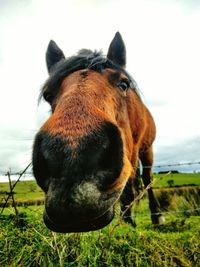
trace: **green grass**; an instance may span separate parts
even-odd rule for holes
[[[154,186],[155,187],[161,188],[166,187],[164,188],[169,187],[169,180],[172,180],[173,186],[194,185],[200,185],[200,173],[189,173],[183,174],[185,173],[172,174],[172,173],[170,174],[154,174],[155,181]]]
[[[19,181],[14,189],[16,199],[29,199],[43,197],[44,195],[43,191],[39,188],[34,179],[30,181]],[[9,187],[9,183],[5,182],[6,183],[0,183],[0,193],[4,194],[2,193],[8,192],[10,191]],[[11,183],[14,184],[14,182]]]
[[[36,183],[35,180],[30,180],[32,181],[19,181],[14,189],[14,195],[15,201],[17,204],[18,205],[30,205],[39,204],[43,203],[44,199],[44,193],[39,187]],[[10,192],[9,183],[5,183],[7,182],[3,183],[0,183],[0,206],[1,206],[5,203],[5,199],[8,197],[7,193]],[[12,200],[10,196],[8,203],[8,205],[11,205],[12,204]],[[11,183],[14,184],[14,182]]]
[[[200,240],[199,216],[192,216],[188,218],[181,215],[176,216],[172,215],[167,216],[167,221],[165,225],[161,227],[155,227],[151,224],[149,214],[137,217],[137,228],[135,229],[119,220],[118,214],[110,225],[101,230],[87,233],[71,234],[59,234],[49,231],[44,225],[42,219],[42,206],[39,207],[19,208],[24,214],[18,219],[8,214],[12,212],[11,207],[6,211],[7,213],[0,223],[0,266],[50,266],[54,267],[59,266],[76,266],[80,267],[91,266],[101,267],[108,266],[127,266],[136,267],[150,266],[157,267],[164,266],[169,267],[188,266],[200,266],[200,256],[199,252]],[[142,212],[147,210],[147,203],[145,199],[140,208]]]
[[[25,266],[45,266],[49,267],[66,266],[81,267],[86,266],[97,267],[112,266],[143,267],[147,266],[160,267],[162,266],[171,267],[181,266],[186,267],[200,266],[200,253],[199,249],[200,245],[200,216],[199,212],[192,212],[188,213],[188,209],[192,210],[200,206],[199,186],[194,187],[176,188],[162,188],[168,186],[167,180],[174,178],[174,185],[193,184],[199,185],[199,174],[174,174],[167,176],[163,175],[163,179],[158,178],[162,175],[154,175],[157,180],[155,187],[158,187],[156,193],[160,200],[165,203],[164,214],[166,218],[166,223],[161,227],[156,227],[151,224],[147,198],[145,197],[135,209],[137,227],[134,229],[120,220],[119,211],[119,207],[116,208],[117,212],[116,217],[110,225],[98,231],[86,233],[72,234],[57,234],[50,231],[46,228],[42,220],[42,214],[44,206],[35,206],[17,207],[20,215],[16,218],[13,207],[6,208],[0,218],[0,266],[22,267]],[[25,203],[31,199],[43,198],[43,194],[40,188],[36,185],[35,181],[29,181],[25,182],[19,182],[14,190],[16,202],[24,201]],[[9,191],[8,183],[0,183],[0,192]],[[2,192],[0,199],[6,197]]]

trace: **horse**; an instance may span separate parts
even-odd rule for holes
[[[131,204],[134,199],[134,188],[136,173],[139,161],[143,164],[142,177],[145,188],[151,183],[153,158],[152,146],[156,133],[156,128],[152,115],[142,101],[135,81],[126,70],[126,47],[121,35],[118,31],[111,42],[106,56],[101,52],[82,49],[76,54],[70,57],[66,58],[63,52],[53,40],[50,41],[46,52],[46,62],[49,76],[42,88],[40,97],[49,103],[51,107],[51,114],[35,136],[32,155],[33,173],[38,184],[45,193],[45,206],[43,217],[45,225],[52,231],[65,233],[94,231],[103,228],[113,220],[115,213],[115,204],[120,200],[123,219],[135,227],[135,221],[131,213]],[[164,219],[160,211],[160,207],[151,187],[148,188],[149,205],[153,224],[162,224]]]

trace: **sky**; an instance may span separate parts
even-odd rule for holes
[[[38,105],[38,98],[41,86],[48,77],[45,60],[45,53],[49,40],[54,39],[67,56],[71,56],[82,48],[102,50],[106,54],[110,43],[114,36],[115,32],[120,31],[126,45],[127,53],[127,69],[136,81],[140,89],[142,98],[154,116],[157,128],[157,136],[154,146],[154,166],[181,163],[200,162],[200,99],[200,36],[199,32],[200,18],[200,1],[196,0],[84,0],[58,0],[54,1],[40,0],[0,0],[0,175],[8,171],[17,172],[23,170],[31,160],[32,148],[34,137],[37,131],[50,114],[48,104],[43,102]],[[200,171],[200,164],[181,166],[186,171]],[[172,166],[173,170],[181,167]]]

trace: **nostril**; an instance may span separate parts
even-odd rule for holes
[[[36,137],[33,149],[33,166],[35,171],[36,169],[36,174],[38,169],[45,169],[45,176],[60,177],[63,168],[64,162],[64,160],[68,159],[69,151],[68,147],[65,141],[59,136],[54,136],[48,133],[44,132],[39,132]],[[37,180],[37,175],[36,178]]]
[[[39,186],[43,189],[44,192],[47,192],[48,188],[48,183],[47,185],[49,175],[46,161],[42,152],[41,148],[42,140],[42,136],[39,134],[37,134],[34,142],[33,149],[32,159],[33,169],[33,173]]]
[[[108,140],[107,145],[104,149],[103,155],[101,161],[102,169],[112,172],[115,178],[119,176],[123,166],[123,145],[121,137],[121,135],[118,129],[115,125],[110,123],[106,123],[104,127]]]
[[[63,147],[65,147],[63,143],[59,137],[55,137],[47,133],[43,132],[40,132],[36,135],[33,147],[32,161],[33,165],[33,173],[39,186],[47,193],[50,178],[52,177],[57,178],[55,177],[60,177],[60,175],[62,167],[64,155]]]

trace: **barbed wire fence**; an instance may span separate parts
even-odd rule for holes
[[[18,211],[17,204],[14,197],[14,190],[16,186],[23,176],[28,175],[33,175],[31,171],[30,170],[31,165],[32,167],[32,163],[30,163],[20,172],[11,172],[11,170],[7,171],[4,175],[4,176],[8,177],[9,187],[9,192],[7,192],[7,196],[4,200],[3,206],[2,204],[1,206],[2,208],[0,212],[0,215],[2,215],[5,209],[8,205],[9,200],[11,199],[11,205],[14,209],[16,217],[19,213]],[[171,171],[164,171],[164,174],[158,178],[154,178],[150,184],[145,188],[141,191],[131,204],[127,206],[127,209],[121,214],[120,215],[120,220],[122,219],[127,210],[128,209],[135,206],[143,197],[148,190],[148,189],[154,185],[156,181],[164,179],[171,174]],[[195,161],[197,162],[176,163],[168,163],[166,164],[154,165],[155,170],[156,169],[168,168],[184,166],[200,165],[200,161]],[[200,207],[198,207],[191,209],[187,209],[175,211],[167,211],[161,212],[166,215],[171,214],[182,214],[180,213],[189,214],[195,212],[200,213]],[[142,217],[150,215],[146,213],[140,213],[142,214],[137,214],[137,218],[138,216]],[[13,182],[12,183],[11,176],[18,176],[18,178]],[[143,168],[152,168],[152,166],[143,166]],[[134,168],[140,168],[140,166],[138,166]]]
[[[160,164],[156,165],[158,164],[153,165],[153,168],[156,169],[168,168],[175,167],[189,166],[200,165],[200,161],[197,161],[193,162],[186,162],[172,163]],[[29,163],[25,168],[23,171],[16,172],[12,172],[11,175],[14,176],[12,175],[21,176],[17,179],[21,180],[19,179],[25,174],[29,175],[33,175],[33,173],[29,170],[30,171],[26,171],[31,168],[32,163]],[[0,175],[8,176],[7,175],[7,171],[0,171]],[[152,166],[142,166],[145,168],[152,168]],[[136,168],[141,168],[137,166]],[[200,169],[199,170],[200,172]]]
[[[6,199],[5,198],[5,202],[0,213],[1,216],[3,212],[6,207],[8,202],[11,197],[12,199],[12,205],[14,208],[16,216],[17,214],[18,216],[18,212],[14,197],[14,189],[20,180],[21,178],[26,172],[30,167],[32,164],[33,163],[29,163],[22,172],[20,172],[16,174],[12,174],[13,175],[18,175],[18,178],[14,183],[13,185],[11,181],[11,172],[9,171],[5,174],[8,178],[9,182],[9,186],[10,192],[8,192],[8,195]]]

